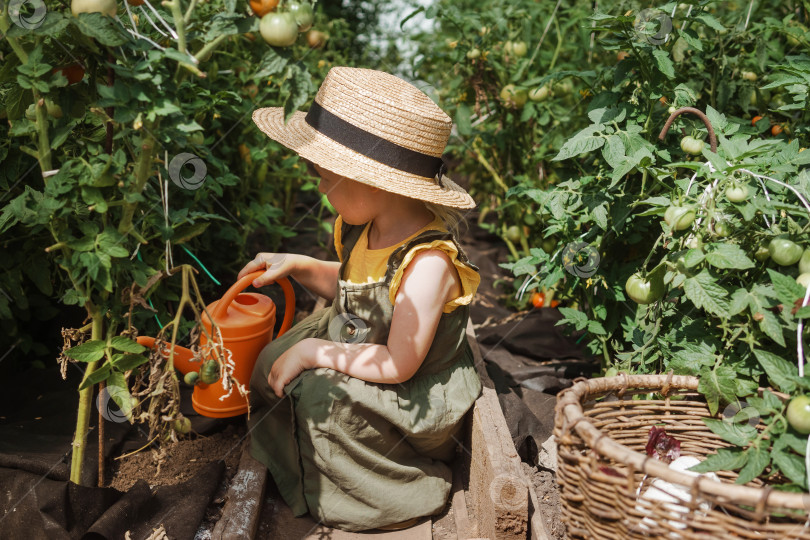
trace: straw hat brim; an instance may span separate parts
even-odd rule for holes
[[[302,157],[341,176],[393,193],[445,206],[466,209],[475,207],[475,202],[465,190],[450,180],[447,176],[442,176],[442,186],[432,180],[388,166],[352,150],[315,130],[305,121],[306,113],[299,111],[294,113],[287,123],[284,122],[284,109],[279,107],[269,107],[255,110],[252,115],[253,122],[269,137],[296,152]]]

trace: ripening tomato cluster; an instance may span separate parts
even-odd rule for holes
[[[327,35],[316,30],[310,30],[314,20],[313,6],[307,2],[294,2],[286,3],[283,11],[276,9],[280,0],[249,0],[252,11],[260,18],[260,33],[265,41],[273,47],[289,47],[295,43],[300,33],[309,31],[307,35],[307,41],[310,47],[315,48],[321,47],[325,43]]]

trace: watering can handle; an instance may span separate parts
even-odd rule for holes
[[[232,301],[257,278],[263,274],[264,270],[251,273],[246,275],[229,288],[225,294],[219,302],[211,315],[212,320],[216,320],[225,314]],[[284,293],[285,303],[285,312],[283,321],[277,336],[278,337],[285,333],[292,325],[295,307],[295,295],[291,284],[288,278],[284,277],[275,281],[282,289]]]

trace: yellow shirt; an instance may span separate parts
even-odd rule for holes
[[[346,280],[356,284],[361,283],[378,282],[384,279],[388,260],[393,251],[426,230],[437,230],[446,231],[440,219],[436,217],[433,221],[396,245],[380,249],[368,249],[368,226],[365,227],[353,249],[349,260],[346,264],[345,275]],[[454,265],[461,283],[461,294],[444,305],[443,312],[448,313],[461,305],[470,304],[480,282],[480,277],[478,273],[458,259],[458,251],[454,243],[448,240],[437,240],[428,243],[416,245],[407,253],[392,279],[389,288],[389,299],[393,305],[404,272],[407,266],[419,252],[430,249],[438,249],[446,253]],[[342,218],[338,215],[334,229],[334,241],[338,256],[342,260],[343,247],[340,240],[341,236]]]

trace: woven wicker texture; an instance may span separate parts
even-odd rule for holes
[[[558,482],[561,487],[562,515],[569,537],[592,539],[672,538],[685,539],[735,538],[758,539],[810,539],[810,495],[777,491],[757,480],[744,486],[734,484],[735,472],[718,472],[721,482],[676,471],[663,462],[646,455],[645,448],[651,426],[662,427],[681,442],[681,454],[704,458],[716,449],[731,446],[709,430],[701,419],[712,416],[697,391],[699,380],[694,377],[665,375],[621,376],[581,381],[558,395],[554,432],[558,447]],[[691,496],[679,497],[669,488],[677,500],[669,503],[640,497],[656,478],[680,487]],[[659,400],[634,400],[633,395],[655,393]]]
[[[426,95],[414,86],[388,73],[360,68],[334,67],[329,72],[315,98],[323,108],[365,131],[405,148],[439,158],[444,151],[452,125],[451,119]],[[467,192],[446,176],[442,176],[441,182],[390,167],[354,151],[319,133],[305,122],[306,112],[296,112],[285,125],[283,108],[270,107],[255,110],[252,116],[255,124],[267,135],[312,162],[341,176],[394,193],[442,205],[460,208],[472,208],[476,205]]]

